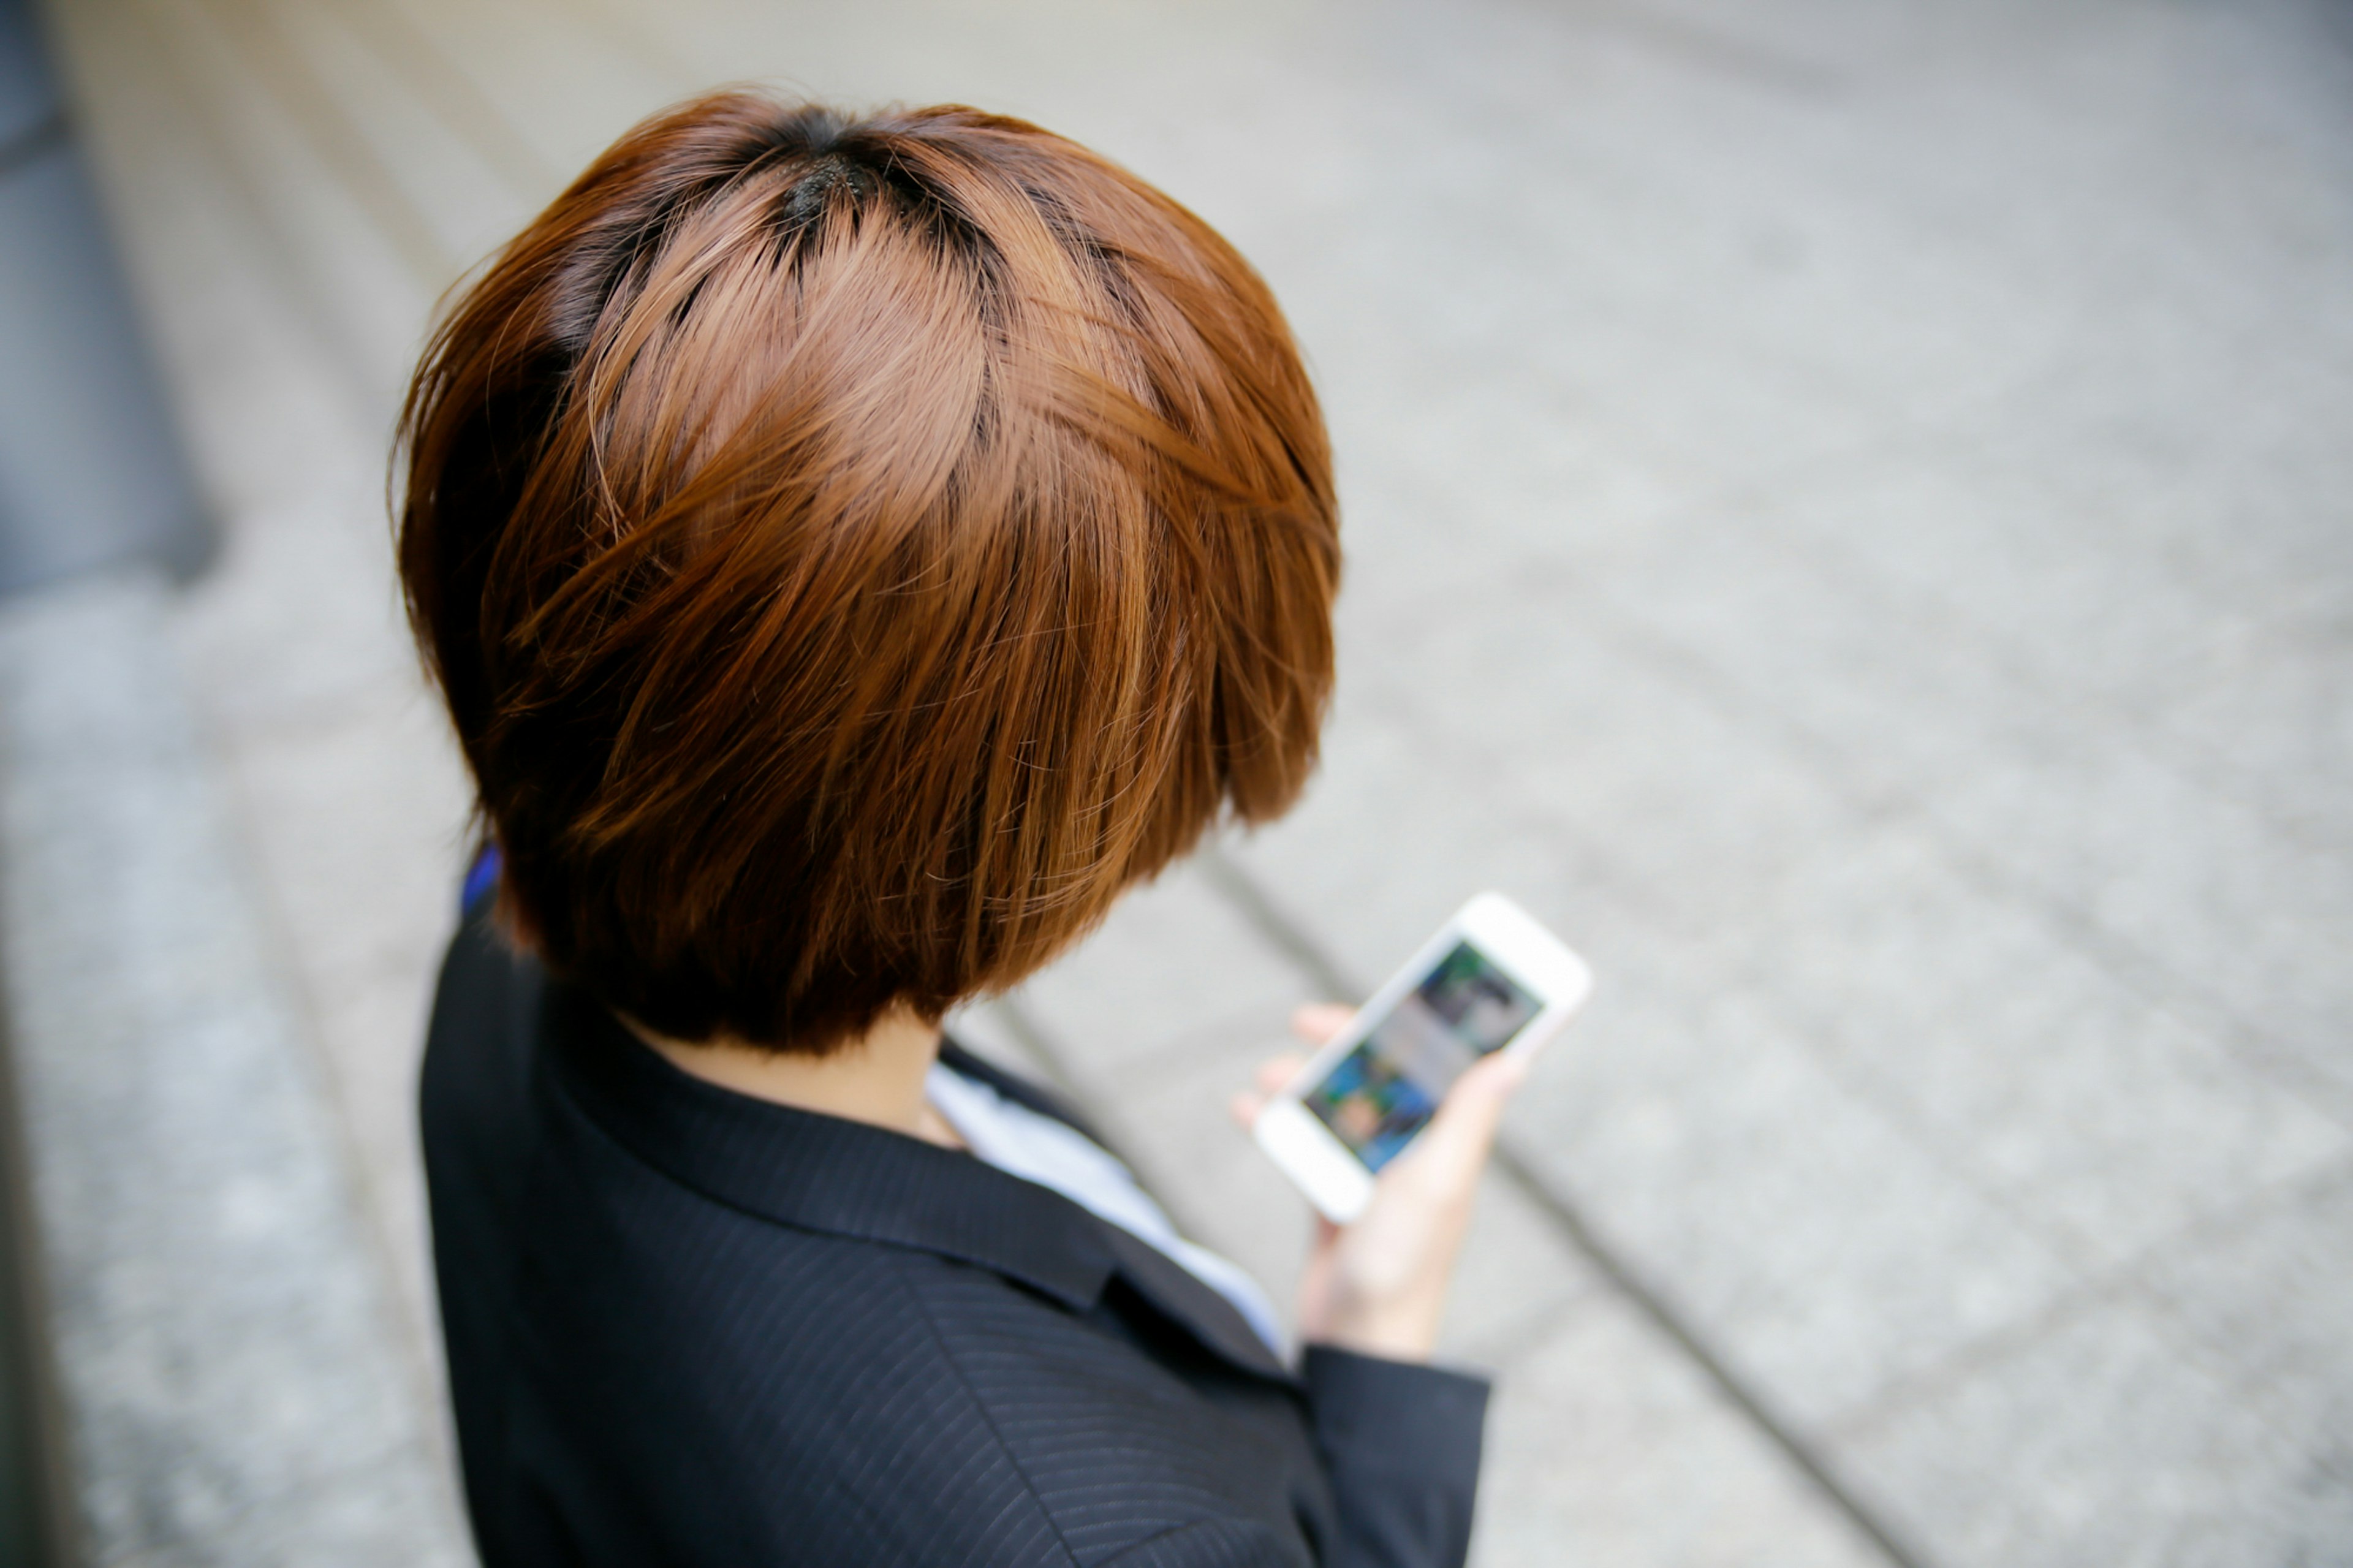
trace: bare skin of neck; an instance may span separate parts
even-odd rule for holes
[[[805,1110],[862,1122],[951,1148],[964,1147],[952,1128],[931,1107],[924,1094],[925,1077],[938,1057],[942,1031],[904,1008],[894,1007],[865,1033],[821,1057],[766,1051],[729,1037],[690,1043],[661,1037],[632,1023],[632,1031],[681,1070],[733,1092]]]

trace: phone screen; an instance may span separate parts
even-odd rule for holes
[[[1430,1119],[1446,1091],[1476,1058],[1503,1047],[1543,1009],[1541,1002],[1466,941],[1454,946],[1302,1100],[1305,1107],[1369,1168],[1377,1172],[1403,1149]]]

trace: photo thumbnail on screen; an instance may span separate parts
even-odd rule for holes
[[[1379,1171],[1430,1121],[1444,1093],[1476,1058],[1504,1047],[1541,1009],[1541,1004],[1477,949],[1466,942],[1457,944],[1303,1100],[1306,1107],[1371,1170]]]

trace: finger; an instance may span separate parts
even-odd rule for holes
[[[1488,1159],[1504,1108],[1525,1075],[1526,1064],[1523,1058],[1496,1055],[1483,1058],[1463,1073],[1449,1091],[1414,1152],[1424,1152],[1423,1163],[1470,1179]]]
[[[1321,1003],[1303,1005],[1296,1009],[1292,1016],[1291,1026],[1294,1034],[1313,1046],[1320,1046],[1327,1042],[1345,1027],[1355,1015],[1355,1009],[1342,1004]]]
[[[1286,1053],[1266,1060],[1255,1070],[1254,1081],[1260,1093],[1265,1095],[1277,1094],[1287,1089],[1304,1065],[1304,1058],[1296,1053]]]
[[[1234,1121],[1246,1131],[1252,1130],[1259,1116],[1264,1108],[1265,1101],[1261,1096],[1246,1092],[1237,1092],[1229,1098],[1229,1110]]]

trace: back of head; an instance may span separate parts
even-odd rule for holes
[[[1333,668],[1329,618],[1339,560],[1328,451],[1314,398],[1272,298],[1245,262],[1200,220],[1121,169],[1029,124],[952,107],[857,118],[743,92],[692,100],[633,130],[509,246],[457,301],[427,349],[404,411],[399,561],[414,625],[444,691],[504,866],[503,914],[554,965],[656,1033],[822,1052],[901,1002],[926,1016],[1032,972],[1223,816],[1262,822],[1287,807],[1310,771]]]

